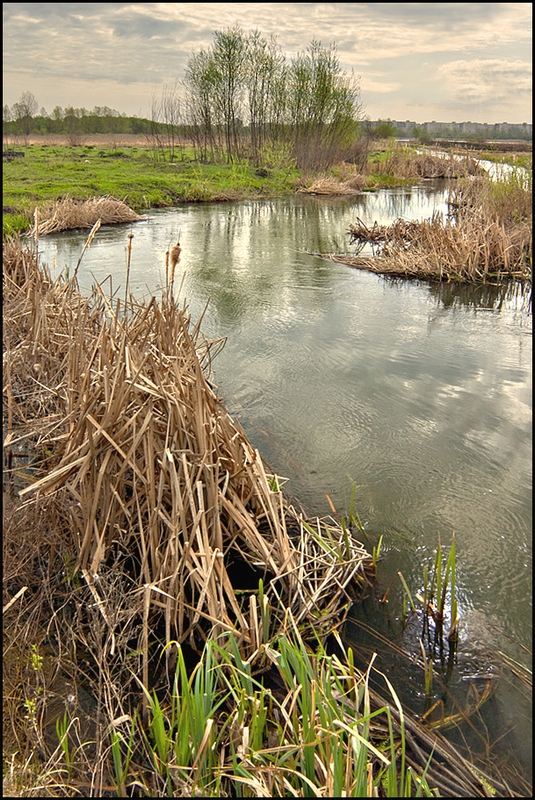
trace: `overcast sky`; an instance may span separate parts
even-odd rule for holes
[[[236,3],[3,3],[4,104],[13,105],[26,90],[32,92],[49,114],[56,105],[91,108],[106,105],[121,112],[149,117],[152,97],[158,97],[164,84],[182,78],[189,55],[212,44],[213,32],[239,24],[245,32],[257,28],[266,36],[273,34],[288,58],[304,50],[314,37],[326,45],[336,43],[342,68],[361,77],[364,112],[368,118],[424,121],[531,122],[532,3]]]

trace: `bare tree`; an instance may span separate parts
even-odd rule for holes
[[[179,127],[182,119],[181,104],[178,88],[178,83],[176,80],[173,85],[165,84],[163,88],[160,104],[161,119],[165,127],[165,131],[169,150],[169,156],[171,161],[175,161],[175,149],[178,143]]]
[[[7,128],[7,123],[12,122],[12,113],[8,104],[4,104],[3,109],[3,139],[4,145],[9,146],[9,134]]]
[[[82,119],[86,110],[70,107],[66,107],[64,114],[63,119],[67,135],[67,141],[70,146],[81,146],[85,140],[84,132],[82,123]]]
[[[13,105],[12,113],[13,117],[19,124],[21,133],[27,137],[31,131],[32,127],[32,118],[37,113],[38,107],[38,103],[34,95],[30,92],[24,92],[18,102]]]
[[[213,57],[215,70],[214,75],[215,102],[219,110],[224,128],[227,160],[232,161],[240,156],[239,137],[238,131],[243,123],[244,72],[247,55],[247,43],[245,35],[239,26],[233,28],[215,32],[214,37]]]
[[[165,160],[166,154],[164,149],[168,148],[170,161],[174,161],[176,149],[179,141],[179,128],[182,121],[182,112],[178,80],[171,84],[165,83],[159,98],[153,96],[151,107],[151,123],[150,128],[146,135],[153,149],[155,160]]]
[[[162,112],[160,100],[153,96],[151,103],[151,113],[149,130],[145,134],[149,144],[152,149],[153,155],[155,162],[164,159],[164,138],[161,127],[161,118]]]

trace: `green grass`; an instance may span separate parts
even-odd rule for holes
[[[4,164],[3,181],[3,206],[9,210],[4,214],[3,235],[30,228],[34,207],[67,196],[82,200],[94,196],[112,195],[123,200],[137,212],[150,207],[168,207],[179,203],[233,200],[251,197],[271,197],[291,192],[300,172],[290,168],[269,168],[267,177],[259,176],[254,167],[246,164],[202,164],[193,160],[193,151],[185,149],[174,163],[156,160],[149,148],[133,147],[109,148],[30,145],[22,148],[26,156]]]
[[[366,184],[362,191],[376,191],[377,189],[392,188],[403,186],[413,185],[415,182],[414,178],[403,178],[387,173],[379,173],[375,174],[371,174],[366,176]]]
[[[520,167],[531,170],[532,168],[532,152],[522,153],[498,153],[490,151],[486,151],[478,155],[479,158],[497,163],[507,164],[514,167]]]
[[[293,193],[301,172],[291,166],[291,161],[270,158],[266,177],[259,175],[256,169],[247,163],[229,164],[205,164],[194,160],[193,150],[186,147],[177,152],[173,164],[164,152],[165,160],[158,160],[149,146],[124,147],[27,145],[20,147],[26,156],[3,164],[3,236],[22,233],[32,226],[34,208],[67,196],[82,200],[96,196],[112,195],[124,201],[137,212],[150,208],[164,208],[182,203],[238,200],[248,198],[273,197]],[[414,179],[394,174],[389,169],[391,149],[371,151],[363,192],[414,184]],[[486,154],[482,157],[508,161],[508,154]],[[403,156],[409,160],[416,151],[406,148]],[[522,167],[521,156],[514,164]],[[334,177],[341,168],[332,168]],[[531,153],[524,158],[531,160]]]
[[[137,713],[111,728],[110,743],[113,781],[118,796],[125,796],[134,786],[146,796],[200,796],[211,797],[292,796],[373,797],[438,796],[429,785],[424,772],[411,769],[407,761],[403,712],[390,682],[385,678],[393,703],[401,715],[401,724],[395,727],[389,705],[373,709],[368,686],[369,675],[355,669],[351,649],[339,656],[328,655],[321,645],[312,653],[295,629],[265,645],[266,661],[272,664],[280,688],[273,690],[242,659],[233,632],[208,640],[198,664],[189,675],[179,645],[174,682],[167,699],[142,687],[146,703],[145,723]],[[72,769],[72,757],[64,743],[67,718],[59,723],[57,734],[62,748],[57,766],[68,782]]]

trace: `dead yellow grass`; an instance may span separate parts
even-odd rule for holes
[[[395,220],[392,224],[367,226],[360,218],[349,227],[350,244],[357,244],[357,255],[329,255],[330,259],[383,274],[432,280],[480,283],[499,283],[510,280],[531,280],[532,238],[531,207],[531,190],[515,183],[508,186],[477,179],[465,182],[454,195],[450,205],[454,213],[444,220],[441,214],[435,214],[431,219],[420,221]],[[375,251],[372,257],[359,256],[365,243],[371,243]]]
[[[71,198],[65,198],[43,206],[39,208],[35,223],[28,235],[33,236],[37,235],[41,236],[66,230],[83,229],[90,229],[98,221],[103,225],[135,222],[146,219],[146,217],[138,215],[121,200],[110,196],[88,198],[84,201]]]
[[[358,194],[364,186],[365,180],[363,176],[356,174],[347,179],[339,181],[332,177],[321,177],[316,179],[311,185],[298,188],[298,192],[303,193],[317,195],[345,195]]]
[[[186,640],[199,647],[213,623],[222,630],[237,630],[245,654],[252,655],[260,648],[258,620],[261,612],[255,593],[242,595],[262,578],[281,625],[288,608],[298,622],[318,630],[330,628],[350,601],[349,588],[371,560],[360,543],[348,538],[334,520],[307,520],[285,501],[278,481],[249,442],[239,424],[232,419],[206,377],[219,343],[207,342],[169,290],[161,300],[129,301],[128,309],[111,303],[101,290],[84,299],[74,281],[54,280],[13,240],[4,247],[4,408],[6,456],[22,484],[12,523],[18,514],[56,519],[55,532],[75,559],[73,568],[87,585],[112,641],[121,628],[104,590],[104,575],[119,558],[131,584],[131,608],[139,615],[146,646],[152,625],[164,624],[167,639]],[[31,471],[23,474],[12,465],[22,446],[35,460]]]
[[[386,174],[405,179],[432,178],[457,178],[463,176],[480,174],[482,170],[474,158],[468,155],[460,158],[453,153],[443,157],[429,153],[423,153],[417,154],[405,148],[397,146],[390,151],[384,160],[379,161],[374,165],[372,173]]]
[[[243,657],[265,669],[265,644],[294,618],[306,636],[324,635],[342,622],[371,566],[371,556],[332,519],[307,519],[284,499],[279,481],[226,410],[208,378],[212,360],[222,342],[208,342],[169,289],[160,300],[111,302],[100,288],[88,299],[79,292],[75,278],[53,280],[31,252],[14,239],[4,241],[4,539],[4,740],[22,764],[36,748],[47,754],[56,746],[54,686],[74,685],[76,715],[93,730],[96,751],[102,755],[102,729],[92,721],[82,699],[85,685],[108,720],[129,712],[131,692],[138,689],[133,674],[150,687],[171,662],[159,658],[162,646],[174,640],[199,653],[208,636],[232,630]],[[29,655],[33,648],[50,655],[50,669],[32,668]],[[59,703],[73,691],[61,688]]]

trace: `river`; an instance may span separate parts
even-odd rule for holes
[[[418,635],[402,622],[400,581],[392,581],[400,570],[413,594],[422,589],[424,564],[431,568],[439,537],[446,550],[454,532],[457,549],[460,638],[454,681],[461,690],[471,682],[496,680],[496,690],[482,712],[491,740],[509,731],[500,745],[504,759],[517,758],[524,775],[531,772],[531,702],[522,698],[522,685],[505,666],[501,653],[525,666],[531,665],[532,597],[532,319],[526,296],[520,289],[500,290],[387,279],[308,254],[348,251],[347,227],[358,216],[366,223],[429,218],[435,209],[447,213],[447,184],[427,182],[423,186],[336,198],[301,196],[273,200],[194,205],[150,212],[147,222],[101,229],[81,262],[78,281],[85,292],[97,281],[121,295],[125,287],[127,233],[133,233],[129,288],[137,296],[159,292],[165,277],[165,252],[179,238],[183,250],[176,280],[195,320],[207,305],[202,327],[207,336],[228,340],[214,363],[214,379],[226,404],[272,468],[287,479],[286,489],[312,514],[331,514],[329,499],[339,514],[348,514],[354,485],[355,505],[366,531],[358,535],[370,549],[383,534],[377,586],[346,627],[345,638],[357,648],[382,647],[364,634],[358,621],[367,621],[391,640],[418,655]],[[71,232],[41,239],[41,260],[59,270],[77,263],[87,233]],[[421,703],[421,676],[400,666],[409,703]],[[394,656],[386,656],[378,663],[387,669]],[[389,585],[388,603],[379,602]]]

